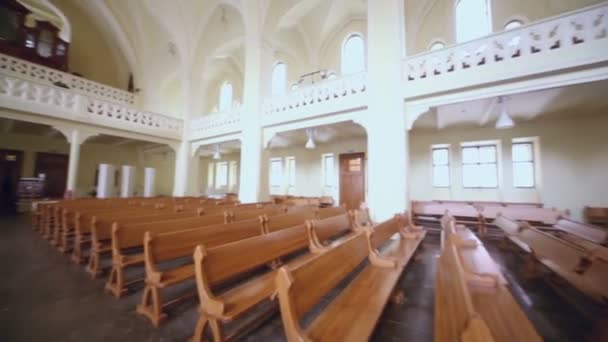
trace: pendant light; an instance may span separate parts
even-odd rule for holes
[[[221,159],[220,146],[221,145],[217,144],[215,146],[215,151],[213,155],[213,159],[216,160],[217,160]]]
[[[498,99],[498,103],[500,114],[499,112],[499,117],[496,123],[495,128],[498,129],[506,129],[511,128],[515,126],[515,124],[511,117],[509,115],[506,106],[505,101],[506,99],[502,96],[501,95]]]
[[[305,148],[308,149],[315,149],[316,146],[314,140],[314,130],[311,128],[307,129],[306,128],[307,141],[305,145]]]

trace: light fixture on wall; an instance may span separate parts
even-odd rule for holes
[[[314,131],[312,128],[308,128],[307,130],[306,128],[307,141],[305,145],[305,148],[308,149],[315,149],[316,146],[314,140]]]
[[[216,160],[217,160],[221,159],[220,146],[221,145],[217,144],[215,146],[215,150],[213,155],[213,159]]]
[[[502,96],[498,96],[499,117],[495,126],[496,129],[506,129],[511,128],[515,126],[514,122],[508,113],[506,106],[506,98]]]

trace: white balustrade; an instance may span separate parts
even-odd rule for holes
[[[265,124],[287,121],[352,109],[356,108],[362,105],[366,105],[364,95],[366,91],[367,79],[365,71],[357,74],[348,75],[338,78],[302,87],[292,91],[283,96],[278,96],[265,101],[263,111]]]
[[[236,102],[230,111],[212,113],[192,120],[191,123],[191,139],[209,138],[210,137],[233,133],[239,132],[241,129],[241,114],[242,106]]]
[[[96,82],[74,75],[17,58],[0,53],[0,73],[20,79],[30,80],[40,84],[57,86],[66,88],[76,93],[84,95],[88,97],[119,104],[130,106],[135,105],[136,99],[135,94],[116,88]]]
[[[443,75],[462,72],[466,70],[475,70],[479,67],[508,60],[521,59],[526,56],[583,44],[592,41],[608,38],[608,3],[602,4],[586,8],[502,32],[464,43],[442,49],[415,55],[404,60],[404,77],[406,82],[411,82]]]
[[[165,116],[160,114],[139,111],[123,105],[107,101],[103,101],[76,93],[69,89],[65,89],[56,86],[41,84],[29,80],[10,77],[0,73],[0,97],[7,100],[2,102],[8,107],[10,100],[18,102],[13,109],[23,110],[70,120],[80,121],[86,123],[124,130],[129,130],[161,137],[175,138],[180,139],[183,125],[182,120]]]

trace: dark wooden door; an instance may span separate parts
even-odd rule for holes
[[[12,213],[16,212],[17,192],[18,182],[21,176],[21,172],[23,160],[23,152],[21,151],[0,149],[0,213]]]
[[[40,174],[45,174],[45,178],[44,197],[59,198],[63,197],[66,187],[68,167],[69,158],[68,155],[63,154],[59,154],[39,152],[36,156],[35,168],[35,172],[34,176],[36,177]]]
[[[342,154],[339,156],[340,162],[340,205],[346,205],[346,209],[357,209],[361,203],[365,201],[365,153],[351,153],[349,154]]]

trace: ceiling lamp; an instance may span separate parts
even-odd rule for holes
[[[311,128],[307,129],[306,128],[307,141],[305,145],[305,148],[308,149],[315,149],[316,146],[314,140],[314,130]]]
[[[499,117],[496,123],[495,128],[498,129],[506,129],[511,128],[515,126],[515,124],[511,117],[509,115],[506,107],[505,100],[507,100],[503,97],[502,96],[498,97],[498,103],[500,112]]]
[[[221,159],[220,146],[221,145],[217,144],[215,146],[215,151],[213,155],[213,159],[216,160],[217,160]]]

